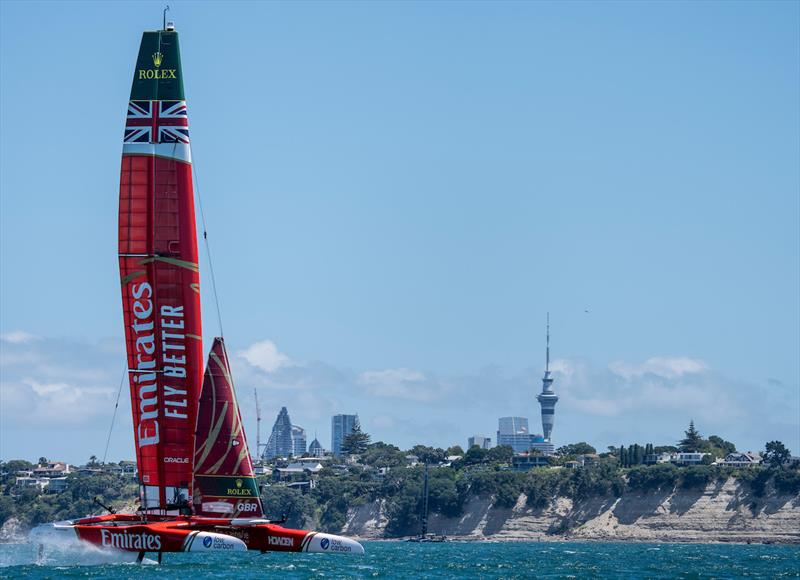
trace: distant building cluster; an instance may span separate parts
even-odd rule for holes
[[[699,465],[707,461],[706,457],[710,457],[710,453],[700,452],[666,452],[662,453],[645,455],[643,461],[644,465],[652,465],[669,463],[682,466]],[[761,464],[762,458],[759,453],[747,452],[736,452],[727,454],[724,458],[717,459],[713,464],[729,467],[743,468],[744,467],[754,467]]]
[[[306,451],[306,435],[305,431],[302,427],[292,424],[286,407],[282,407],[279,412],[275,422],[273,426],[271,434],[262,455],[262,459],[270,460],[275,458],[286,457],[299,457],[305,455]]]
[[[57,462],[49,462],[37,465],[34,469],[21,471],[17,472],[15,482],[17,486],[26,487],[34,487],[41,491],[59,492],[67,489],[67,477],[72,471],[68,463],[56,461]]]
[[[531,433],[527,417],[516,416],[500,417],[498,421],[498,429],[496,433],[496,445],[501,446],[510,446],[516,455],[530,456],[532,452],[536,455],[549,456],[555,454],[555,446],[552,442],[552,433],[555,421],[555,406],[559,399],[553,388],[553,379],[549,368],[550,354],[549,345],[550,335],[549,314],[548,312],[546,332],[546,363],[544,375],[542,381],[542,391],[537,397],[541,411],[542,434]],[[492,447],[490,438],[478,435],[468,438],[468,448],[475,446],[484,449],[488,449]],[[545,460],[520,459],[517,463],[532,466]]]
[[[282,406],[274,423],[269,439],[260,457],[263,460],[271,460],[281,458],[295,458],[309,456],[320,458],[326,455],[326,451],[316,436],[308,446],[305,428],[292,424],[287,408]],[[343,442],[346,436],[352,433],[358,423],[358,415],[338,414],[331,417],[331,451],[334,456],[340,456]]]
[[[91,463],[77,468],[65,462],[59,461],[49,461],[40,463],[32,469],[16,471],[14,482],[16,486],[21,487],[36,488],[39,492],[58,493],[68,490],[69,485],[67,476],[74,473],[84,474],[82,475],[103,474],[116,475],[122,477],[135,477],[137,473],[136,463],[132,461],[122,461],[118,464],[107,464]]]

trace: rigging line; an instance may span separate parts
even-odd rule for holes
[[[206,223],[204,213],[199,181],[198,173],[196,169],[196,165],[193,154],[192,163],[192,169],[194,176],[196,187],[196,192],[203,231],[203,238],[208,261],[212,287],[219,327],[220,337],[224,337],[221,313],[214,272],[209,240],[208,239]]]
[[[123,373],[121,378],[114,409],[108,435],[104,453],[103,455],[102,464],[105,464],[112,434],[121,394],[122,389],[127,373],[127,360],[123,369]]]

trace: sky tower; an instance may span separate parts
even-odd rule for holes
[[[543,435],[546,442],[551,442],[551,435],[554,423],[555,413],[555,406],[558,400],[558,396],[553,391],[552,385],[553,381],[550,374],[549,367],[549,361],[550,357],[549,348],[549,311],[547,317],[546,348],[546,367],[542,383],[542,392],[538,395],[537,399],[541,406],[541,412]]]

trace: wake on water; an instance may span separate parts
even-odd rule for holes
[[[42,566],[96,566],[114,564],[136,564],[137,553],[99,548],[76,538],[52,532],[50,527],[46,525],[32,529],[27,542],[16,544],[16,550],[4,550],[0,559],[0,567],[37,565]],[[141,563],[157,565],[155,560],[145,558]]]

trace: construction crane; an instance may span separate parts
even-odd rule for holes
[[[254,387],[255,404],[257,423],[256,446],[256,454],[257,460],[261,460],[261,412],[258,400],[257,391]]]

